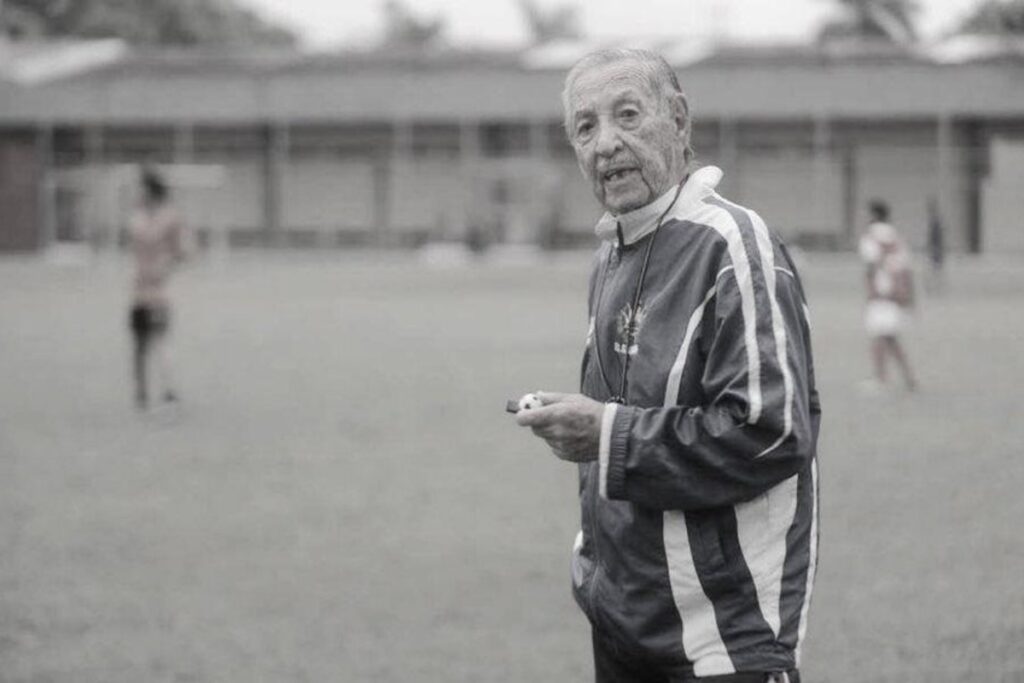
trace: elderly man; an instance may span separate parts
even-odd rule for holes
[[[592,624],[596,681],[795,681],[815,571],[817,540],[817,476],[815,453],[821,411],[814,383],[807,312],[800,280],[783,244],[756,213],[724,199],[714,191],[722,173],[715,167],[695,168],[690,143],[691,122],[687,101],[671,68],[658,54],[634,50],[607,50],[585,56],[568,74],[563,95],[566,130],[583,173],[607,212],[595,228],[601,242],[590,281],[589,330],[582,365],[582,394],[539,393],[544,406],[518,412],[517,421],[545,440],[558,457],[579,464],[582,521],[571,559],[574,596]]]

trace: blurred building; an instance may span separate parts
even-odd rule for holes
[[[0,46],[0,250],[33,250],[61,241],[115,244],[131,202],[139,163],[165,166],[189,219],[210,241],[268,245],[415,244],[436,240],[569,244],[587,241],[599,212],[562,132],[560,93],[566,67],[596,45],[577,42],[511,52],[362,53],[319,55],[279,52],[219,55],[197,52],[138,53],[114,42]],[[951,250],[1024,250],[1024,49],[1020,43],[962,38],[915,52],[866,46],[725,47],[688,41],[651,43],[677,67],[695,118],[694,144],[700,161],[725,168],[724,193],[755,208],[792,241],[810,248],[848,248],[864,220],[867,199],[884,198],[914,244],[923,245],[927,228],[926,200],[937,197]]]

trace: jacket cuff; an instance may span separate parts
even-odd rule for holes
[[[635,408],[608,403],[602,420],[601,437],[599,453],[600,468],[599,487],[600,495],[606,499],[623,499],[625,492],[625,463],[628,452],[629,436],[634,414]]]
[[[619,405],[615,403],[606,403],[602,418],[600,431],[598,457],[599,465],[599,493],[602,498],[607,498],[607,489],[606,484],[608,465],[610,455],[611,435],[614,419]]]

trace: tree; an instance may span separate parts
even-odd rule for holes
[[[445,24],[441,18],[421,19],[415,16],[401,0],[386,0],[383,7],[385,26],[383,46],[419,50],[438,43]]]
[[[232,46],[262,44],[290,45],[295,43],[296,37],[291,31],[266,21],[251,11],[238,6],[233,0],[50,0],[3,0],[3,12],[0,16],[0,32],[15,38],[57,38],[68,37],[91,38],[121,38],[133,44],[197,46]]]
[[[879,40],[897,44],[910,44],[918,38],[913,19],[919,8],[916,0],[837,0],[840,12],[840,16],[824,25],[819,32],[819,40],[825,42],[835,39]]]
[[[1024,0],[984,0],[964,19],[957,31],[959,33],[1024,36]]]
[[[579,7],[572,5],[566,5],[546,11],[542,10],[533,0],[519,0],[519,6],[526,21],[534,44],[543,44],[562,39],[574,39],[582,36],[579,19]]]

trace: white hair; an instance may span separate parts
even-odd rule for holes
[[[684,158],[687,163],[693,158],[694,154],[691,144],[692,121],[690,117],[688,102],[674,70],[660,54],[649,50],[630,48],[605,48],[587,54],[573,65],[566,76],[562,97],[563,109],[565,113],[564,125],[567,136],[571,136],[570,105],[569,100],[571,88],[580,74],[595,67],[622,61],[630,62],[636,69],[636,77],[646,82],[660,103],[666,103],[672,97],[681,96],[686,122],[686,132],[684,152]]]

